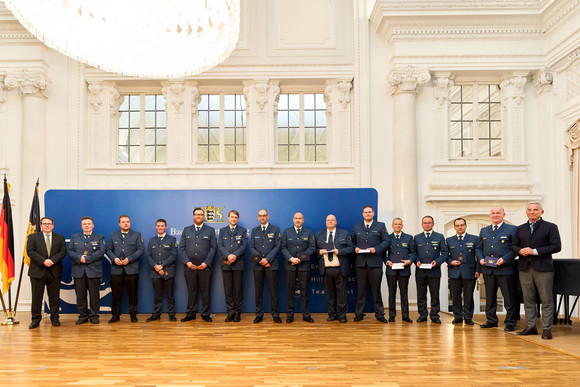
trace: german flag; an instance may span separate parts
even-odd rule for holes
[[[40,209],[38,191],[38,181],[36,185],[31,208],[24,245],[23,257],[23,261],[26,265],[30,266],[30,258],[27,253],[26,248],[28,240],[29,235],[33,234],[40,231]]]
[[[9,195],[9,188],[6,177],[4,177],[4,192],[2,205],[0,213],[0,269],[2,277],[2,294],[6,293],[15,277],[14,254],[14,243],[13,224],[11,207]]]

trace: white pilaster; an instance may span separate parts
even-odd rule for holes
[[[327,81],[324,93],[324,98],[326,103],[327,123],[327,148],[328,152],[327,157],[330,164],[336,166],[348,166],[352,165],[352,118],[351,100],[352,78],[341,78]]]
[[[162,82],[162,92],[166,100],[167,124],[167,167],[181,168],[189,166],[191,162],[191,146],[187,146],[191,143],[191,121],[192,117],[189,113],[189,108],[192,104],[192,96],[191,89],[192,85],[188,82],[172,80],[167,82]],[[197,103],[194,110],[197,112]]]
[[[528,72],[512,72],[514,73],[504,75],[500,84],[503,112],[504,132],[506,140],[506,147],[510,147],[505,152],[507,160],[513,162],[523,162],[525,157],[524,150],[523,128],[524,122],[524,87],[527,80]]]

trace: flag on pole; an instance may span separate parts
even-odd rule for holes
[[[26,247],[27,245],[29,235],[35,233],[40,230],[40,209],[38,192],[38,183],[37,181],[35,188],[27,229],[24,245],[23,260],[26,265],[30,266],[30,257],[28,256]]]
[[[9,187],[5,176],[4,178],[4,192],[2,205],[0,213],[0,267],[2,283],[2,294],[6,293],[15,277],[14,256],[14,243],[13,224],[11,207],[9,195]]]

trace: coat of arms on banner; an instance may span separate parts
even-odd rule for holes
[[[207,222],[220,223],[225,223],[225,220],[221,212],[225,206],[223,207],[218,207],[211,205],[209,205],[204,207],[205,217],[207,221]]]

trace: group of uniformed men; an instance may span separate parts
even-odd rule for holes
[[[268,283],[273,321],[281,324],[278,296],[277,272],[279,268],[278,252],[282,253],[287,283],[286,323],[294,322],[294,297],[296,280],[299,284],[302,320],[314,323],[310,314],[308,296],[311,256],[317,254],[327,299],[328,321],[347,322],[347,278],[351,269],[349,258],[353,253],[357,292],[354,322],[363,320],[367,289],[371,290],[376,320],[383,323],[395,322],[397,283],[400,292],[402,320],[409,323],[408,286],[412,265],[416,266],[415,272],[419,318],[417,322],[426,322],[429,316],[433,323],[441,325],[439,293],[442,263],[447,263],[453,304],[454,324],[473,324],[473,294],[477,278],[483,273],[486,286],[486,322],[480,328],[497,327],[497,288],[501,288],[506,310],[505,331],[514,331],[519,317],[519,304],[515,301],[517,255],[528,325],[519,335],[536,334],[536,287],[539,292],[543,307],[543,338],[550,339],[554,308],[552,296],[553,267],[551,254],[560,251],[560,239],[557,226],[540,218],[543,211],[540,203],[531,202],[526,211],[529,221],[517,228],[503,222],[506,212],[500,207],[491,208],[490,216],[492,224],[482,229],[479,237],[466,233],[466,220],[458,217],[453,224],[457,235],[447,238],[433,230],[434,220],[430,215],[422,218],[422,232],[414,236],[404,233],[402,219],[396,218],[392,221],[393,233],[388,234],[385,224],[374,220],[375,213],[372,206],[363,207],[363,221],[354,226],[352,232],[337,228],[337,218],[331,214],[326,217],[326,228],[314,234],[303,226],[304,216],[299,211],[293,215],[293,226],[280,233],[279,227],[270,224],[267,209],[258,211],[259,225],[248,234],[247,229],[238,225],[239,213],[235,209],[229,212],[227,226],[220,229],[217,237],[213,228],[205,224],[205,210],[197,207],[193,212],[193,225],[184,228],[179,244],[175,237],[166,234],[167,224],[163,218],[156,221],[157,236],[149,239],[146,253],[154,289],[153,312],[147,321],[160,320],[163,291],[166,295],[169,319],[175,322],[174,274],[178,255],[183,263],[188,295],[186,315],[180,321],[185,322],[196,318],[198,291],[201,295],[201,318],[211,323],[210,286],[216,257],[222,273],[227,310],[226,322],[239,322],[241,318],[244,260],[248,244],[254,275],[256,309],[254,323],[260,323],[264,317],[263,298],[264,278]],[[41,219],[41,231],[29,237],[26,250],[31,259],[29,272],[32,288],[32,329],[40,325],[43,292],[46,285],[53,326],[59,326],[58,305],[62,260],[67,254],[71,257],[79,317],[75,324],[99,323],[99,287],[102,276],[102,259],[105,252],[111,261],[112,314],[109,323],[120,321],[123,289],[127,290],[131,322],[137,322],[139,259],[145,250],[141,233],[132,230],[129,215],[120,215],[119,230],[113,232],[106,244],[103,235],[93,232],[93,219],[87,216],[81,219],[82,232],[73,234],[67,250],[63,236],[52,232],[54,224],[50,217]],[[383,264],[385,264],[389,295],[389,318],[386,320],[381,294]],[[427,289],[431,297],[431,312],[427,308]],[[90,307],[86,301],[89,292]]]

